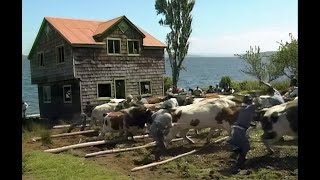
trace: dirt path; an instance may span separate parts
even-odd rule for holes
[[[172,162],[155,167],[133,172],[129,171],[134,167],[143,165],[152,162],[153,156],[151,153],[152,148],[142,149],[114,154],[101,155],[96,157],[86,158],[87,161],[91,161],[102,166],[107,168],[111,166],[120,172],[126,175],[132,179],[218,179],[269,179],[277,178],[286,179],[298,179],[298,150],[297,141],[286,141],[275,147],[280,152],[273,155],[266,155],[266,150],[257,137],[258,132],[253,132],[253,138],[251,140],[251,150],[248,154],[248,160],[246,163],[245,170],[238,171],[234,166],[234,162],[230,159],[231,151],[221,144],[212,144],[198,152]],[[80,138],[86,138],[86,136],[78,135],[73,137],[53,138],[53,144],[46,146],[41,145],[41,142],[29,142],[23,144],[23,151],[42,150],[64,146],[78,143]],[[135,143],[131,142],[126,144],[119,144],[112,146],[103,145],[78,149],[66,151],[62,153],[69,153],[84,159],[84,154],[117,147],[129,147],[141,145],[151,142],[151,138],[137,140]],[[195,144],[188,144],[185,142],[177,142],[170,148],[162,159],[166,159],[195,149],[200,148],[204,145],[204,141],[197,138],[193,138],[198,142]],[[58,133],[64,130],[53,130],[52,134]],[[28,180],[28,177],[23,178]]]

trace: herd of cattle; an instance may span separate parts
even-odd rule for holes
[[[142,132],[146,132],[153,122],[152,118],[152,114],[161,108],[164,103],[171,104],[171,108],[170,113],[172,117],[172,126],[165,138],[165,142],[168,143],[179,134],[179,136],[185,138],[188,142],[193,143],[191,139],[186,136],[190,129],[196,129],[211,128],[207,138],[208,144],[214,132],[219,132],[223,129],[231,133],[232,126],[235,121],[240,110],[241,102],[231,95],[219,95],[214,93],[207,94],[207,98],[195,98],[183,96],[177,96],[157,97],[147,98],[148,103],[142,104],[135,104],[130,107],[124,107],[123,104],[127,100],[114,101],[101,105],[95,107],[90,114],[92,124],[94,123],[99,127],[100,131],[99,138],[103,138],[107,132],[120,132],[120,134],[127,136],[132,136]],[[264,133],[261,137],[268,150],[273,153],[272,144],[280,139],[285,135],[297,136],[298,130],[298,96],[292,101],[279,105],[268,107],[259,99],[262,104],[260,109],[256,111],[254,120],[260,123]]]

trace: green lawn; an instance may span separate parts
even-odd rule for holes
[[[31,151],[33,152],[24,153],[22,159],[22,172],[23,176],[28,177],[32,177],[32,179],[44,179],[48,180],[59,179],[63,180],[68,179],[80,180],[95,179],[97,180],[102,179],[106,180],[110,179],[129,179],[127,176],[123,175],[118,172],[110,170],[110,168],[107,169],[101,166],[89,162],[82,158],[78,158],[68,154],[51,154],[38,151]]]

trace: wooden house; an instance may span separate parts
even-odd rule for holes
[[[158,95],[163,95],[164,86],[163,79],[165,71],[164,48],[167,46],[123,16],[106,21],[99,21],[49,17],[45,17],[36,38],[28,57],[30,61],[32,84],[38,84],[38,90],[40,113],[41,117],[52,119],[61,118],[67,118],[80,113],[89,101],[93,105],[97,105],[105,103],[111,98],[125,98],[128,94],[145,96]]]

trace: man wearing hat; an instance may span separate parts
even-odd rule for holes
[[[154,113],[152,116],[153,121],[150,127],[149,131],[152,138],[156,141],[156,145],[154,149],[155,161],[159,161],[160,160],[160,156],[162,155],[166,148],[166,146],[164,142],[164,136],[168,134],[170,129],[172,126],[172,117],[170,113],[172,108],[172,104],[168,101],[165,101],[160,108],[162,108],[161,109]]]
[[[231,137],[226,142],[236,147],[237,148],[233,150],[236,154],[234,155],[237,155],[237,163],[238,167],[242,168],[246,159],[246,155],[249,150],[250,150],[250,146],[248,138],[247,130],[250,126],[252,121],[253,121],[253,117],[256,107],[252,102],[252,98],[250,95],[247,95],[243,98],[243,102],[238,116],[236,121],[232,127]]]

